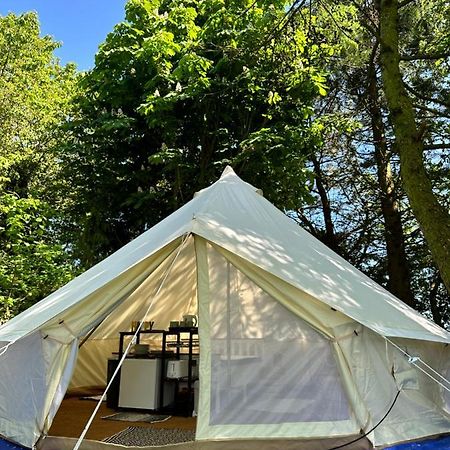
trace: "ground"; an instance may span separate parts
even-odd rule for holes
[[[50,429],[49,436],[79,437],[89,418],[96,406],[97,402],[88,400],[80,400],[79,393],[67,395],[63,401]],[[100,418],[112,414],[116,411],[107,407],[103,402],[86,436],[87,439],[101,440],[114,434],[130,426],[136,426],[162,428],[174,428],[195,430],[196,423],[196,419],[191,417],[172,417],[168,420],[163,422],[151,424],[143,422],[130,422],[106,420]]]

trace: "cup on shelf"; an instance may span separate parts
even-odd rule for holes
[[[183,318],[183,326],[186,327],[193,328],[191,327],[196,327],[197,325],[198,320],[196,315],[188,314],[190,315],[184,315]]]
[[[180,326],[180,322],[178,321],[170,321],[169,329],[170,328],[176,328]]]

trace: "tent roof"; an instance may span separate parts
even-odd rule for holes
[[[38,328],[57,315],[66,310],[145,259],[186,233],[194,233],[218,245],[291,284],[374,331],[387,337],[399,337],[449,343],[450,334],[409,307],[354,267],[300,227],[263,197],[257,189],[242,180],[228,167],[219,180],[209,187],[201,191],[189,202],[152,228],[48,297],[0,327],[0,341],[11,341],[25,335]]]

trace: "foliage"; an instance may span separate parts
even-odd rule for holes
[[[225,3],[220,0],[164,1],[130,0],[126,7],[126,21],[117,25],[101,47],[96,59],[96,67],[83,80],[85,94],[79,99],[80,113],[70,125],[71,137],[62,155],[70,178],[74,181],[72,217],[79,225],[77,247],[82,262],[89,265],[117,248],[191,198],[194,193],[216,178],[225,165],[232,164],[245,179],[262,187],[267,198],[287,209],[297,207],[307,195],[305,185],[310,176],[304,167],[305,157],[317,146],[316,137],[310,127],[313,101],[326,93],[326,78],[321,68],[322,60],[332,54],[333,48],[325,44],[307,49],[307,36],[302,17],[288,24],[285,36],[270,37],[274,25],[284,18],[285,2]]]
[[[56,204],[57,195],[53,187],[59,168],[53,150],[62,135],[58,127],[70,112],[70,99],[76,85],[75,69],[71,66],[61,67],[52,54],[58,45],[49,37],[41,37],[37,16],[33,13],[18,16],[11,14],[0,18],[0,253],[0,299],[1,305],[0,320],[4,320],[43,297],[70,278],[69,256],[58,242],[55,231],[51,229],[56,223],[55,211],[48,207],[48,203]]]
[[[449,298],[405,192],[392,123],[381,80],[379,45],[379,2],[354,0],[305,2],[214,0],[128,0],[125,21],[116,25],[98,51],[94,70],[79,76],[71,66],[61,67],[52,55],[58,44],[48,37],[40,37],[38,20],[34,14],[0,17],[0,291],[4,317],[9,317],[69,280],[79,266],[88,267],[117,249],[189,200],[194,193],[216,179],[228,163],[245,179],[264,190],[264,195],[334,250],[394,293],[393,280],[413,290],[415,307],[441,324],[448,324],[450,315]],[[449,188],[449,51],[449,4],[438,0],[406,2],[399,8],[400,68],[403,82],[414,107],[426,169],[436,197],[448,210]],[[394,248],[398,242],[405,242],[402,251]]]
[[[0,316],[2,321],[6,320],[30,306],[70,280],[74,274],[73,267],[68,258],[66,253],[54,235],[52,220],[53,212],[50,207],[40,200],[31,198],[20,198],[13,194],[2,194],[0,198],[0,241],[2,245],[0,252]]]
[[[330,89],[328,96],[316,105],[316,113],[329,125],[324,128],[325,146],[314,156],[319,165],[319,174],[314,168],[315,180],[312,190],[314,201],[296,215],[301,224],[329,245],[331,228],[331,246],[358,267],[384,286],[390,287],[391,278],[399,277],[399,273],[388,266],[387,238],[398,248],[401,238],[405,243],[406,258],[403,262],[403,283],[411,285],[416,307],[444,326],[448,321],[450,308],[448,295],[443,287],[427,245],[405,195],[400,174],[400,165],[380,78],[378,43],[378,14],[376,2],[330,2],[322,0],[313,3],[314,20],[312,34],[336,47],[339,43],[339,53],[329,61]],[[444,26],[448,18],[448,6],[441,2],[407,2],[401,11],[400,28],[403,78],[410,92],[415,92],[416,112],[426,131],[425,152],[428,174],[443,205],[448,204],[448,158],[444,150],[448,147],[448,119],[444,99],[448,97],[448,47],[444,44],[448,39],[448,27]],[[373,99],[370,95],[375,94],[381,121],[375,126],[380,127],[381,141],[374,133]],[[391,192],[384,192],[379,175],[380,168],[390,174]],[[388,222],[394,216],[401,218],[403,233],[394,232]],[[393,200],[387,220],[382,205],[389,193]],[[384,143],[384,159],[376,156],[380,141]],[[375,80],[375,90],[370,94],[369,86],[371,77]],[[327,226],[326,213],[331,217],[332,227]],[[371,65],[376,66],[371,76]]]

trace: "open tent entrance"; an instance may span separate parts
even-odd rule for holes
[[[171,320],[180,320],[184,314],[197,314],[197,279],[196,260],[193,234],[182,239],[178,240],[178,245],[169,244],[159,252],[165,257],[157,267],[137,286],[130,290],[128,294],[92,333],[80,349],[76,368],[71,383],[72,387],[96,386],[104,385],[106,378],[106,359],[119,349],[119,332],[129,330],[133,321],[153,321],[153,329],[168,329]],[[156,335],[150,336],[155,340],[160,337]]]
[[[356,434],[359,428],[346,393],[332,341],[323,330],[319,317],[313,317],[311,325],[290,308],[284,283],[252,264],[227,259],[228,252],[199,237],[191,234],[179,241],[178,245],[166,252],[166,257],[138,286],[134,286],[116,307],[95,329],[80,349],[71,385],[77,387],[105,384],[106,377],[106,361],[118,348],[120,331],[129,330],[132,321],[154,321],[154,329],[167,329],[171,321],[178,320],[185,314],[199,314],[200,358],[200,397],[196,439],[227,438],[309,437],[330,435],[341,436]],[[306,293],[290,288],[296,301],[313,302]],[[329,316],[329,309],[312,303],[308,310],[323,309],[322,313]],[[161,345],[156,334],[151,348],[157,349]]]

